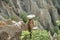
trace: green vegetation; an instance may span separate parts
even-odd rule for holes
[[[12,15],[13,16],[8,17],[10,16],[4,16],[4,18],[13,20],[17,20],[17,17]]]
[[[9,19],[9,16],[4,16],[5,19]]]
[[[28,13],[24,12],[19,16],[23,19],[24,23],[28,22],[27,21],[27,14]]]
[[[49,33],[45,30],[42,31],[38,30],[33,30],[32,33],[32,38],[30,39],[29,33],[30,34],[28,31],[22,31],[22,34],[21,39],[24,40],[24,38],[28,40],[44,40],[49,40]]]
[[[13,20],[16,20],[16,16],[11,16],[12,21]]]
[[[60,28],[60,21],[58,21],[60,20],[56,21],[58,27]],[[58,30],[58,40],[60,40],[60,30]]]
[[[42,31],[38,30],[33,30],[32,33],[32,40],[49,40],[49,33],[45,30]]]
[[[57,26],[60,26],[60,21],[58,20],[57,22],[56,20]]]
[[[60,29],[58,32],[58,40],[60,40]]]
[[[26,31],[22,31],[21,38],[21,40],[24,40],[30,38],[30,34],[29,36],[30,32]]]

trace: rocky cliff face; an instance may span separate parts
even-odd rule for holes
[[[35,16],[39,18],[37,18],[39,23],[42,27],[43,27],[48,30],[54,29],[54,26],[56,26],[56,21],[59,20],[60,10],[60,0],[0,0],[0,18],[1,20],[5,20],[7,15],[7,17],[9,17],[13,16],[20,20],[19,15],[23,12],[25,11],[27,14],[34,14],[37,15]]]

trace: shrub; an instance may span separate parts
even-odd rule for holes
[[[27,31],[22,31],[21,38],[21,40],[24,40],[30,38],[29,34],[31,33]]]
[[[58,36],[58,40],[60,40],[60,33]]]
[[[23,38],[21,39],[26,38],[26,34],[27,36],[27,40],[44,40],[49,40],[49,33],[45,30],[42,31],[38,30],[33,30],[32,33],[32,38],[30,39],[29,33],[30,34],[28,31],[24,31],[22,32],[23,36],[20,36]]]
[[[39,30],[33,30],[32,35],[32,40],[49,40],[49,33],[45,30],[41,31]]]
[[[60,29],[58,32],[58,40],[60,40]]]
[[[28,13],[24,12],[19,16],[23,19],[24,23],[28,22],[27,21],[27,14]]]
[[[59,20],[57,21],[56,22],[58,27],[60,30],[60,20]]]
[[[59,28],[60,29],[60,21],[58,21],[60,20],[56,21],[57,25]],[[60,40],[60,31],[59,29],[58,32],[58,40]]]
[[[57,22],[56,20],[57,26],[60,26],[60,21],[58,20]]]

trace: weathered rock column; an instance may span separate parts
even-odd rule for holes
[[[30,33],[30,38],[32,35],[31,36],[32,29],[34,27],[34,23],[33,18],[36,16],[34,15],[29,15],[27,16],[28,20],[28,30]]]

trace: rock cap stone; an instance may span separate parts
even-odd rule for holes
[[[35,15],[33,14],[31,14],[26,17],[29,19],[31,19],[35,17]]]

